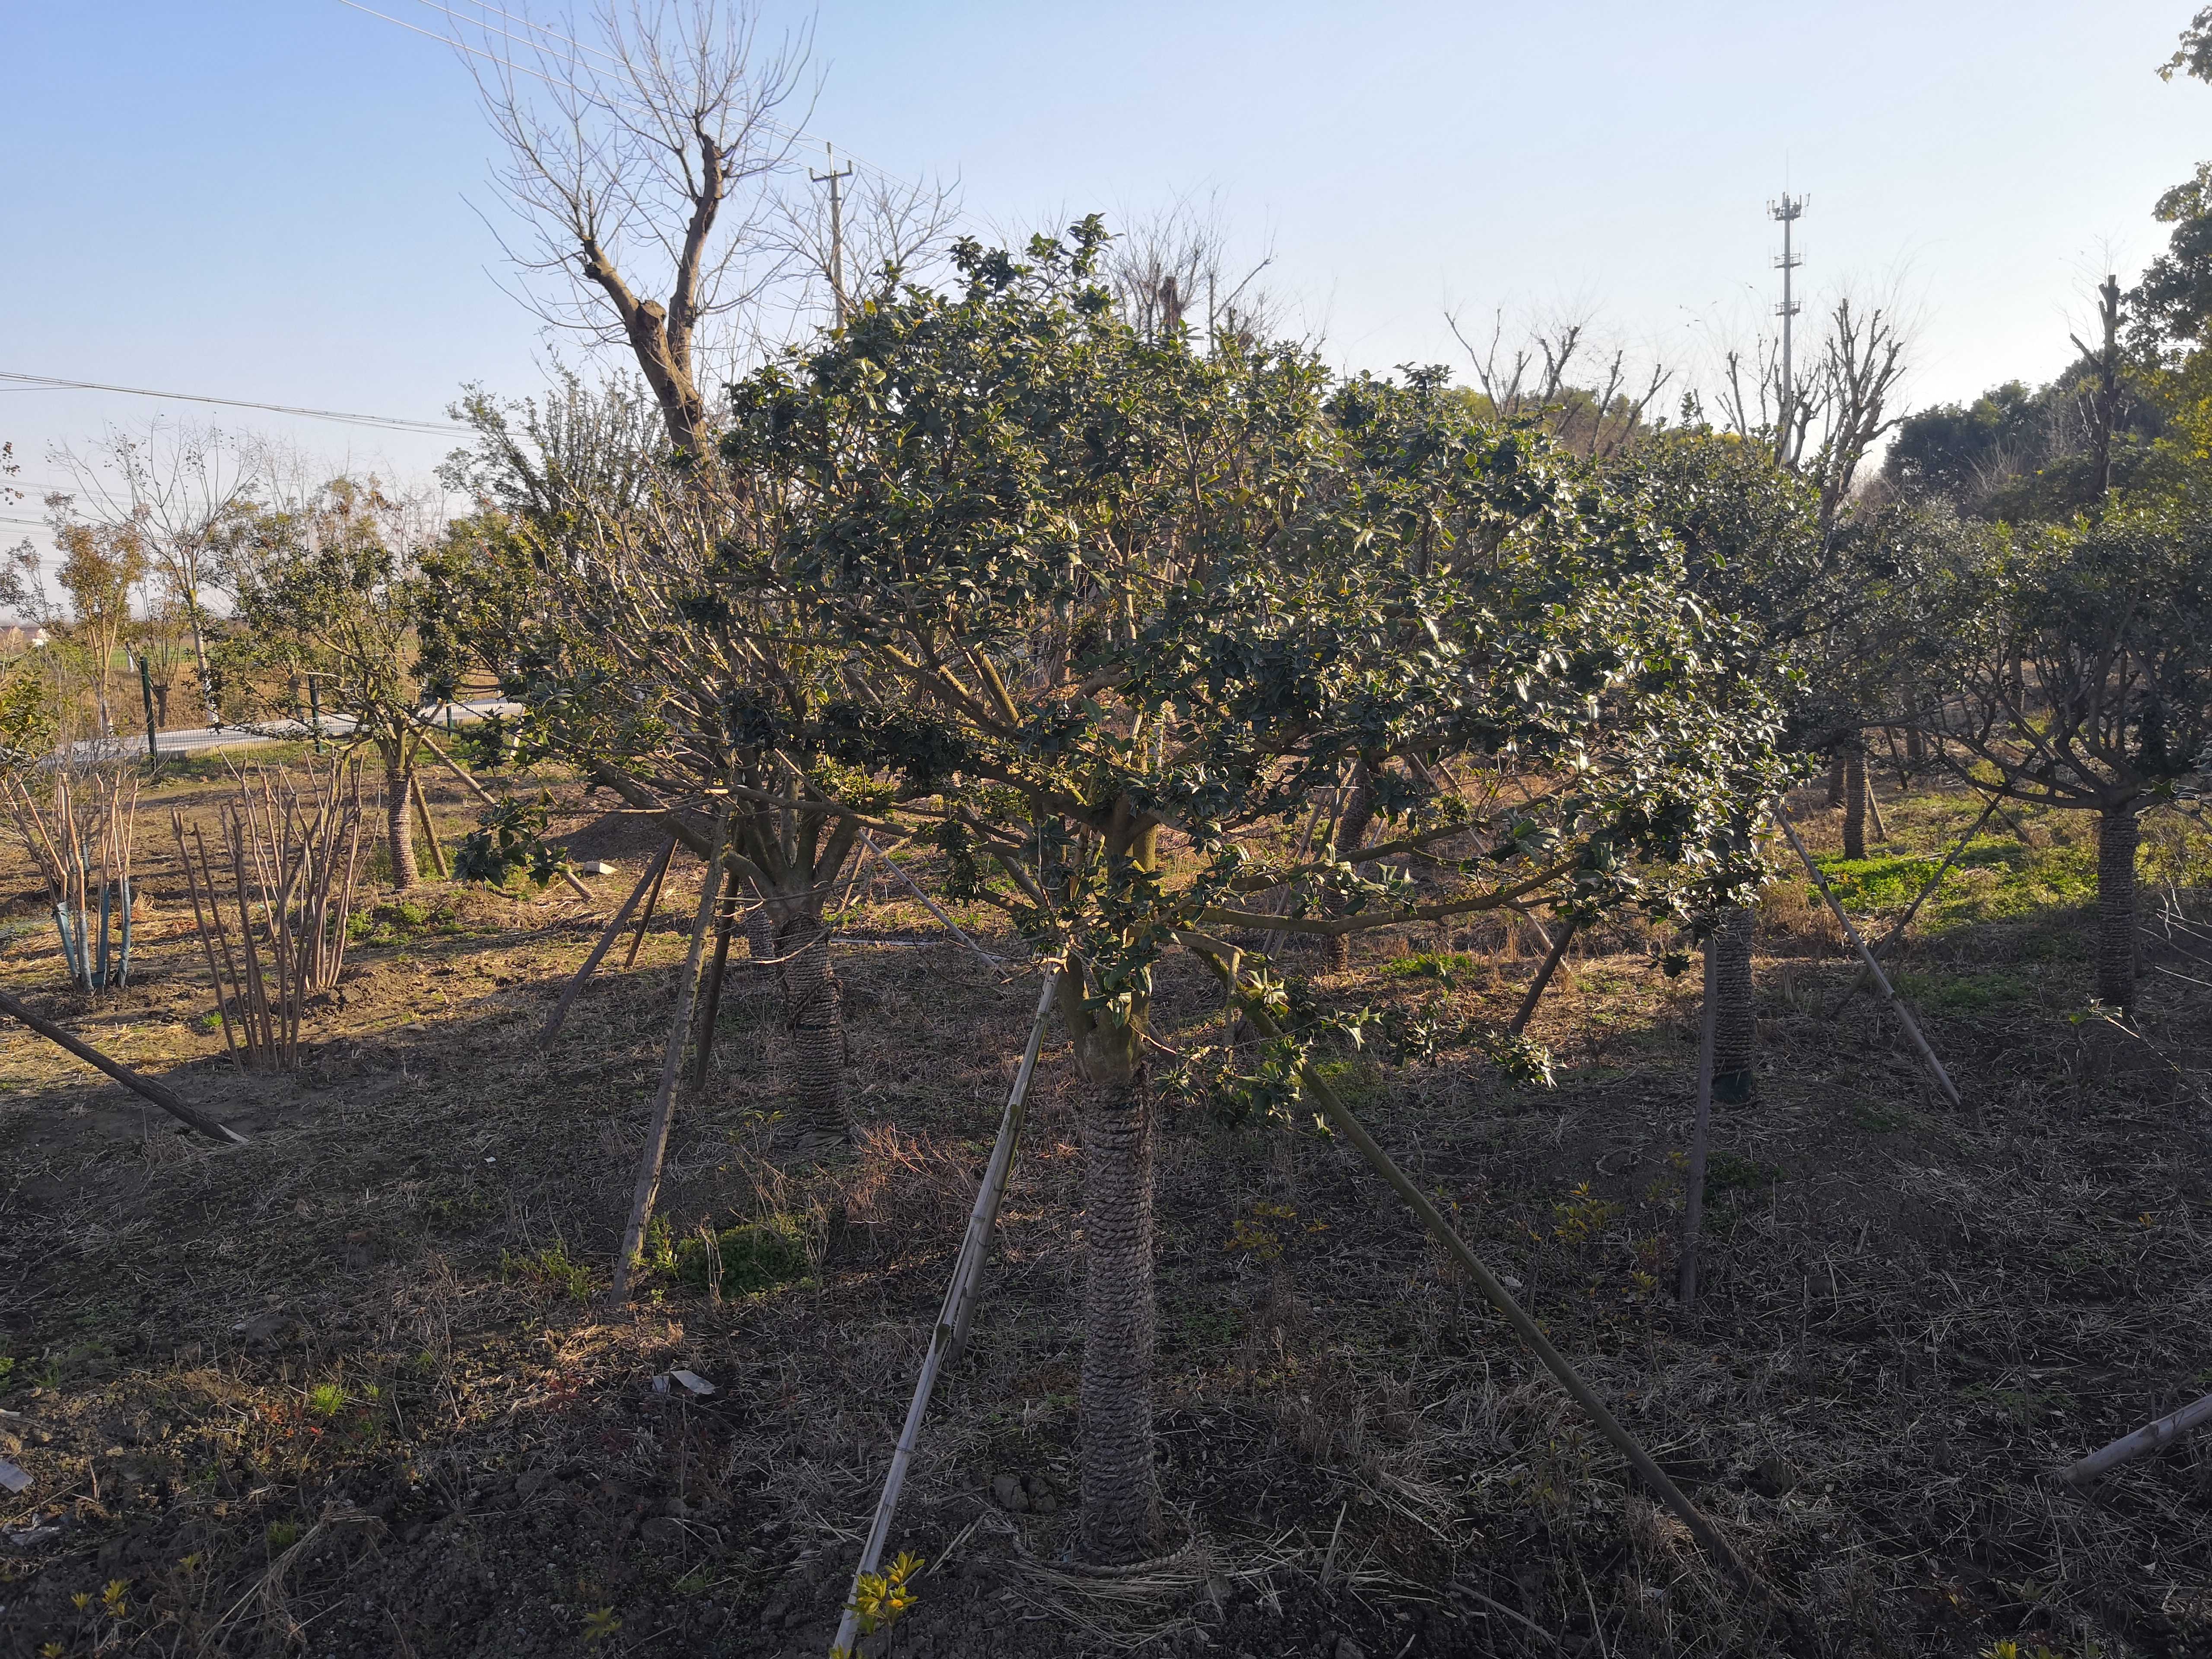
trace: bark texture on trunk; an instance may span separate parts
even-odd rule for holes
[[[411,773],[387,763],[386,796],[388,842],[393,887],[403,890],[418,884],[419,873],[410,817]]]
[[[2100,1002],[2116,1009],[2130,1010],[2135,1000],[2136,956],[2136,885],[2140,826],[2136,802],[2104,810],[2098,823],[2098,931],[2095,968],[2096,996]]]
[[[1844,750],[1839,746],[1830,754],[1826,805],[1832,810],[1844,805],[1845,792],[1846,763]]]
[[[1846,859],[1861,861],[1867,857],[1865,839],[1867,792],[1863,743],[1853,742],[1844,751],[1843,852]]]
[[[1140,1079],[1091,1085],[1080,1112],[1086,1265],[1084,1348],[1080,1377],[1082,1550],[1089,1560],[1117,1565],[1139,1559],[1149,1552],[1157,1522],[1158,1487],[1153,1462],[1152,1389],[1155,1339],[1153,1254],[1153,1125],[1151,1105]]]
[[[1713,1099],[1725,1103],[1742,1103],[1753,1098],[1755,1083],[1756,1034],[1753,970],[1756,911],[1746,905],[1731,909],[1714,938],[1715,969],[1715,1005]]]
[[[818,918],[801,915],[786,921],[777,931],[776,954],[782,957],[781,969],[790,1048],[790,1080],[800,1133],[817,1144],[849,1140],[852,1127],[848,1112],[842,1072],[844,1055],[840,986],[830,963],[830,931]]]

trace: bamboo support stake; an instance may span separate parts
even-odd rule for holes
[[[855,1572],[832,1651],[850,1653],[856,1636],[858,1587],[861,1578],[878,1570],[902,1486],[939,1374],[956,1361],[963,1347],[980,1289],[982,1269],[1025,1114],[1025,1103],[1053,1001],[1057,975],[1056,965],[1048,963],[1030,1033],[1005,1109],[999,1133],[977,1194],[902,1430],[895,1444],[884,1486]]]
[[[1788,1616],[1795,1614],[1753,1574],[1741,1557],[1618,1420],[1587,1382],[1421,1191],[1360,1123],[1316,1066],[1300,1066],[1304,1089],[1321,1103],[1332,1123],[1395,1191],[1600,1431],[1621,1454],[1652,1494],[1680,1521],[1706,1553],[1750,1590],[1771,1601]],[[1244,994],[1233,965],[1206,951],[1207,959],[1243,1005],[1246,1017],[1265,1037],[1279,1036],[1280,1030],[1257,1000]]]
[[[663,1066],[620,1253],[616,1262],[611,1301],[617,1308],[626,1301],[634,1263],[640,1259],[665,1162],[675,1107],[678,1079],[698,986],[701,957],[719,896],[729,815],[726,806],[717,813],[710,856],[703,874],[698,907],[664,1054]]]
[[[430,817],[418,775],[410,772],[408,785],[416,820],[429,849],[434,869],[440,880],[450,880],[450,870],[436,831]]]
[[[240,1146],[248,1144],[247,1138],[185,1103],[167,1088],[100,1052],[63,1028],[32,1012],[11,994],[0,991],[0,1013],[6,1014],[91,1065],[191,1127],[211,1137]]]
[[[1835,896],[1826,878],[1804,846],[1778,800],[1776,804],[1777,822],[1803,862],[1887,1002],[1897,1014],[1911,1042],[1932,1073],[1948,1100],[1955,1109],[1962,1104],[1958,1091],[1911,1014]]]
[[[1507,1029],[1512,1036],[1521,1034],[1534,1014],[1550,981],[1563,958],[1564,953],[1578,927],[1577,921],[1571,918],[1561,921],[1559,937],[1551,942],[1545,961],[1529,986],[1520,1006]]]
[[[2148,1452],[2159,1449],[2199,1425],[2212,1420],[2212,1395],[2209,1395],[2170,1414],[2151,1423],[2084,1457],[2062,1472],[2063,1480],[2077,1486]]]
[[[1686,1200],[1680,1252],[1678,1297],[1686,1308],[1695,1305],[1698,1284],[1698,1257],[1708,1160],[1708,1145],[1716,1047],[1717,970],[1717,935],[1705,940],[1697,1097],[1686,1183]]]
[[[426,730],[418,732],[418,742],[425,747],[485,805],[496,808],[503,804],[490,793],[456,760],[440,746]],[[597,896],[571,872],[564,868],[558,872],[566,884],[580,896],[588,901]]]
[[[635,931],[622,966],[626,972],[633,966],[655,911],[676,842],[672,841],[659,862],[653,876],[652,886],[638,920]]]
[[[651,884],[656,890],[676,848],[672,840],[644,873],[605,927],[582,965],[571,977],[538,1036],[541,1044],[556,1036],[581,991],[617,938],[629,917]]]
[[[932,915],[974,954],[994,969],[1002,965],[1002,959],[986,951],[923,891],[905,870],[885,854],[866,830],[860,831],[860,839],[867,850],[890,868]]]
[[[1886,957],[1893,946],[1900,939],[1925,900],[1929,897],[1997,808],[2000,798],[1993,795],[1975,822],[1956,844],[1885,936],[1870,948],[1875,958]],[[1832,1020],[1869,981],[1863,967],[1826,1016]]]
[[[690,1086],[695,1096],[704,1089],[710,1073],[720,1002],[732,939],[738,914],[738,895],[735,882],[730,883],[717,914],[714,946],[698,1009]]]

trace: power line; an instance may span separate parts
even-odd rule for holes
[[[459,429],[458,423],[448,421],[434,422],[324,410],[198,394],[181,393],[0,370],[0,387],[12,386],[26,389],[59,389],[88,390],[269,411],[380,429],[409,431],[450,435]]]

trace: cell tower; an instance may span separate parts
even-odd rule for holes
[[[1792,197],[1786,192],[1778,200],[1767,203],[1770,216],[1782,223],[1784,234],[1784,251],[1776,264],[1783,274],[1783,299],[1777,311],[1781,321],[1781,367],[1779,422],[1784,445],[1787,445],[1793,397],[1792,344],[1793,319],[1802,306],[1793,295],[1793,273],[1803,262],[1794,248],[1793,225],[1804,213],[1809,198],[1804,196]]]

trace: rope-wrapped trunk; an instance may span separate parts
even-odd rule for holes
[[[2141,830],[2136,802],[2106,808],[2100,816],[2098,826],[2098,930],[2095,965],[2096,995],[2100,1001],[2115,1009],[2130,1010],[2135,1000],[2136,970],[2136,866]]]
[[[830,930],[819,918],[803,915],[786,920],[776,934],[789,1040],[789,1081],[795,1119],[802,1134],[816,1142],[846,1141],[852,1134],[843,1083],[844,1042],[842,1023],[841,989],[830,961]]]
[[[1142,1081],[1133,1079],[1091,1085],[1080,1113],[1086,1267],[1085,1342],[1080,1378],[1082,1547],[1086,1559],[1111,1564],[1135,1561],[1148,1553],[1157,1522],[1158,1489],[1153,1462],[1152,1392],[1155,1338],[1153,1256],[1153,1120]]]
[[[1864,744],[1862,739],[1855,738],[1849,742],[1844,751],[1843,851],[1846,860],[1863,860],[1867,857],[1865,836],[1867,806],[1867,787]]]
[[[1751,1099],[1754,1091],[1756,1030],[1753,965],[1756,913],[1753,907],[1741,906],[1729,909],[1715,935],[1715,1030],[1712,1092],[1715,1101],[1739,1104]]]
[[[409,814],[410,810],[410,774],[401,767],[387,764],[386,797],[388,843],[393,887],[402,890],[410,889],[418,884],[419,873]]]

